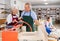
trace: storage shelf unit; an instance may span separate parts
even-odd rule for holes
[[[60,17],[60,8],[31,8],[36,12],[38,19],[40,14],[41,18],[45,18],[45,15],[47,15],[53,18],[53,19],[57,19],[55,18]],[[57,15],[58,15],[58,16],[57,17]]]

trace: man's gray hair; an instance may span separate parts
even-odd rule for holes
[[[25,3],[25,5],[29,5],[30,7],[31,8],[32,8],[30,3]]]
[[[30,3],[25,3],[25,5],[30,5]]]

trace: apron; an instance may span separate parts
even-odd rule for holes
[[[17,20],[15,21],[19,21],[17,16],[16,15],[12,15],[12,21]],[[14,22],[13,25],[15,25],[15,26],[19,24],[16,22]]]
[[[16,15],[12,15],[12,21],[15,20],[19,21],[18,20],[18,17]]]
[[[7,24],[6,28],[10,29],[14,27],[12,26],[15,25],[16,27],[17,23],[16,22],[12,23],[12,22],[8,24]],[[18,22],[18,17],[17,16],[12,14],[12,21],[17,20]]]
[[[51,33],[50,22],[48,26],[46,25],[45,25],[47,33],[50,34]]]
[[[33,18],[31,16],[31,12],[30,10],[30,15],[28,16],[23,15],[23,21],[27,22],[29,25],[30,23],[30,25],[32,28],[32,32],[34,32],[34,30],[33,23],[34,25]],[[24,24],[26,27],[26,31],[29,32],[30,32],[30,29],[28,25]],[[25,13],[24,12],[24,14],[25,14]]]

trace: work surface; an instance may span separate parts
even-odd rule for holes
[[[19,41],[26,41],[24,40],[33,41],[39,41],[43,39],[41,38],[43,37],[39,36],[39,33],[33,32],[22,32],[18,34],[18,37]],[[2,38],[1,40],[2,36],[2,32],[0,30],[0,41],[2,41]],[[58,41],[55,39],[53,40],[51,37],[49,41]],[[38,35],[37,36],[37,34],[38,34]]]
[[[30,41],[41,41],[43,37],[39,36],[38,33],[34,32],[24,32],[20,33],[18,37],[20,41],[25,41],[23,40]]]
[[[42,37],[36,34],[39,34],[35,32],[20,32],[22,33],[18,33],[18,37],[19,41],[25,41],[23,40],[34,41],[39,41],[43,39],[41,39]],[[2,37],[2,32],[0,32],[0,38],[3,38]],[[1,39],[0,39],[0,41],[3,40]]]

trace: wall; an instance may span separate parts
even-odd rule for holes
[[[5,5],[6,3],[5,8],[8,9],[11,7],[10,2],[10,0],[5,0]]]
[[[16,6],[19,10],[23,10],[24,8],[24,2],[19,1],[21,0],[16,0],[16,3],[15,5],[14,2],[15,0],[11,0],[10,4],[11,2],[11,7]]]
[[[15,0],[0,0],[0,8],[1,8],[10,9],[12,7],[16,6],[19,10],[23,10],[24,8],[24,2],[19,1],[21,0],[16,0],[16,3],[15,5],[14,2]],[[1,12],[5,10],[2,10],[0,9],[0,20],[1,23],[0,24],[4,23],[6,18],[8,14],[2,14]],[[7,11],[9,11],[8,9]],[[18,13],[18,15],[19,15],[19,14]]]
[[[24,2],[20,2],[19,5],[19,10],[24,10],[24,5],[25,3]]]
[[[23,10],[24,8],[24,2],[22,2],[19,0],[0,0],[0,7],[1,8],[10,9],[10,8],[15,6],[17,8],[20,10]],[[0,19],[5,19],[8,14],[2,14],[1,12],[5,10],[2,10],[0,9],[0,15]],[[16,4],[14,4],[14,1],[16,1]],[[5,11],[10,11],[11,10],[7,10]],[[19,14],[19,13],[18,12],[18,14]]]
[[[5,0],[0,0],[0,8],[5,8]]]
[[[5,5],[5,0],[0,0],[0,14],[0,19],[3,18],[3,14],[1,14],[2,11],[4,11],[4,9],[1,9],[1,8],[5,8],[6,3]]]
[[[40,5],[38,6],[31,6],[34,8],[51,8],[52,6],[52,8],[56,7],[60,7],[60,5]]]
[[[1,3],[5,4],[5,0],[0,0],[0,4]]]

